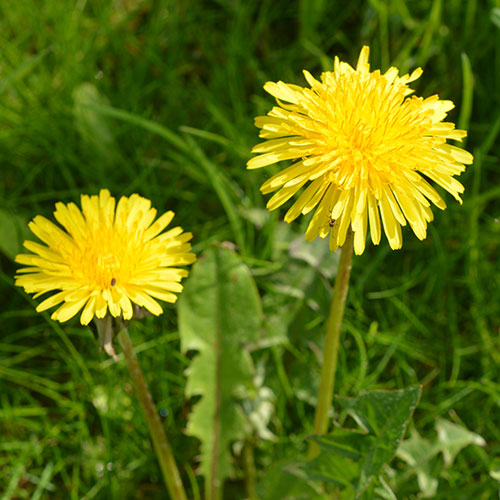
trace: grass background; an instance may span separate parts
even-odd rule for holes
[[[302,68],[316,75],[331,67],[334,55],[354,64],[363,44],[370,44],[372,68],[400,67],[403,73],[422,65],[425,74],[411,86],[424,98],[435,93],[457,103],[449,118],[470,132],[465,146],[475,155],[475,163],[459,178],[466,188],[462,207],[445,194],[449,207],[444,213],[437,210],[426,241],[420,242],[405,229],[403,250],[392,252],[385,241],[355,259],[336,389],[342,395],[355,395],[368,388],[400,388],[421,382],[425,390],[412,424],[422,436],[435,439],[434,423],[439,416],[461,424],[485,437],[487,447],[469,447],[459,454],[452,468],[444,470],[439,459],[432,463],[432,473],[441,479],[436,499],[497,499],[500,484],[488,473],[500,455],[500,270],[500,174],[498,135],[500,126],[500,0],[466,0],[277,1],[107,0],[41,3],[29,0],[0,3],[0,245],[2,249],[0,291],[0,499],[116,499],[165,498],[160,474],[123,362],[114,365],[98,348],[89,329],[81,328],[76,320],[62,326],[35,312],[32,300],[13,285],[13,258],[25,233],[24,224],[36,214],[51,215],[55,201],[77,201],[81,193],[94,193],[106,186],[116,196],[137,192],[150,199],[160,212],[172,208],[183,227],[195,234],[194,249],[198,254],[212,241],[233,241],[255,275],[268,321],[267,334],[275,345],[256,354],[265,368],[266,383],[275,393],[275,413],[269,428],[278,436],[278,444],[259,443],[255,457],[260,469],[293,452],[294,441],[311,427],[324,320],[327,313],[331,258],[307,267],[299,255],[310,250],[300,245],[305,221],[284,227],[279,213],[268,214],[258,188],[273,168],[249,172],[244,169],[257,136],[252,117],[267,112],[273,101],[261,88],[267,80],[304,84]],[[174,307],[158,320],[149,319],[133,327],[132,334],[190,492],[198,499],[197,442],[181,434],[190,408],[183,395],[186,358],[179,353]],[[417,481],[397,459],[392,465],[399,473],[398,498],[418,498]],[[226,488],[226,498],[244,498],[239,463],[233,481]],[[327,241],[313,245],[320,256]]]

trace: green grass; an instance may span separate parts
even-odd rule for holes
[[[259,443],[255,457],[260,471],[295,451],[297,436],[311,430],[314,399],[319,377],[318,363],[330,288],[329,275],[290,255],[289,242],[303,237],[304,221],[285,227],[279,213],[264,212],[265,200],[258,188],[271,172],[244,170],[257,134],[252,117],[267,112],[273,101],[261,88],[268,79],[303,84],[302,68],[316,75],[331,67],[334,55],[354,64],[362,44],[370,44],[372,68],[398,65],[403,73],[422,65],[425,74],[413,85],[418,96],[437,94],[456,103],[451,120],[470,130],[466,146],[476,157],[460,180],[466,188],[462,207],[447,195],[448,210],[436,213],[427,239],[421,243],[405,228],[403,250],[393,252],[384,241],[355,259],[336,385],[337,393],[354,396],[364,389],[405,387],[420,382],[425,388],[412,425],[422,436],[432,438],[438,416],[462,424],[485,438],[487,447],[465,447],[451,469],[443,471],[439,461],[432,465],[440,483],[436,499],[497,499],[499,484],[488,472],[495,457],[500,457],[500,265],[499,117],[500,113],[500,1],[461,0],[285,1],[220,1],[213,2],[150,0],[47,2],[25,1],[0,4],[0,216],[1,279],[0,289],[0,499],[165,499],[161,476],[123,361],[116,365],[100,352],[90,330],[80,327],[77,320],[59,326],[34,310],[32,300],[12,284],[16,267],[11,258],[25,232],[19,226],[39,213],[50,217],[55,201],[77,201],[81,193],[94,193],[107,186],[115,196],[137,192],[151,199],[158,211],[173,209],[181,226],[195,234],[194,249],[198,254],[213,241],[233,241],[252,270],[261,292],[270,336],[277,345],[257,351],[254,358],[265,366],[265,382],[276,394],[271,430],[278,436],[278,444]],[[166,409],[165,424],[188,489],[195,496],[202,483],[198,473],[198,442],[182,434],[190,404],[184,400],[184,370],[190,360],[180,354],[174,307],[160,318],[137,323],[130,329],[158,407]],[[417,498],[418,488],[415,476],[404,477],[407,466],[396,459],[391,465],[399,473],[398,498]],[[239,463],[226,490],[227,499],[245,498]],[[336,262],[325,260],[325,271]]]

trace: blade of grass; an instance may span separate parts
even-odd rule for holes
[[[18,483],[25,472],[25,464],[20,460],[24,459],[21,457],[17,464],[12,467],[12,475],[10,479],[5,492],[0,500],[11,500],[16,491]]]
[[[47,488],[52,477],[54,468],[54,464],[50,461],[43,470],[41,475],[36,489],[33,493],[31,500],[40,500],[44,492]],[[53,490],[54,486],[52,484],[50,489]]]
[[[464,130],[469,130],[470,118],[472,110],[473,98],[473,77],[470,60],[465,52],[461,53],[462,69],[462,100],[460,114],[458,122],[458,128]]]
[[[441,23],[442,11],[442,0],[433,0],[432,5],[426,25],[426,29],[423,33],[423,38],[420,46],[418,58],[418,65],[423,67],[427,62],[431,54],[432,41],[435,35],[438,31]]]
[[[200,129],[188,126],[182,126],[178,128],[182,132],[196,136],[209,141],[214,142],[221,145],[227,147],[232,143],[228,139],[220,135]]]
[[[37,55],[33,56],[22,63],[4,80],[0,82],[0,96],[13,84],[27,76],[46,55],[52,51],[52,47],[50,47],[43,50],[39,53]]]
[[[248,254],[245,239],[242,220],[234,203],[228,193],[227,182],[221,174],[218,168],[212,161],[208,159],[203,151],[191,137],[185,137],[190,148],[192,156],[197,160],[199,164],[205,171],[211,182],[212,187],[217,194],[224,208],[229,220],[230,225],[241,253],[244,255]]]

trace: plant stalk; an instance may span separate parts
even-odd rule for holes
[[[133,344],[126,327],[122,326],[118,338],[124,354],[130,375],[146,419],[156,454],[159,461],[166,486],[172,500],[187,500],[187,496],[184,489],[177,466],[163,427],[155,407],[148,387],[134,350]]]
[[[328,428],[328,413],[332,403],[338,354],[338,349],[342,322],[348,290],[350,273],[352,264],[353,244],[353,232],[349,230],[341,250],[341,255],[332,298],[327,325],[320,384],[314,421],[313,434],[322,435],[326,433]],[[319,445],[314,442],[310,442],[307,458],[311,459],[319,454]]]
[[[247,494],[248,500],[256,500],[258,499],[256,491],[256,478],[257,474],[255,465],[253,440],[250,438],[246,440],[243,449],[243,462],[245,473],[245,478]]]

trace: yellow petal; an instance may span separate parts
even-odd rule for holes
[[[268,201],[267,205],[267,209],[271,211],[277,208],[290,199],[307,181],[307,179],[303,179],[300,183],[289,187],[285,187],[281,189]]]
[[[379,213],[378,209],[377,202],[373,194],[369,193],[367,197],[368,205],[368,211],[370,226],[370,231],[372,242],[376,245],[380,244],[381,234],[381,230]]]

